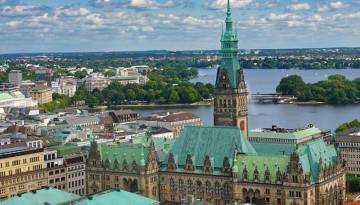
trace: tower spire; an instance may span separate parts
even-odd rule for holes
[[[243,134],[247,137],[248,131],[248,118],[247,95],[246,85],[244,80],[243,71],[237,58],[238,54],[238,44],[236,23],[234,28],[231,11],[230,0],[227,0],[227,11],[225,23],[226,27],[222,33],[221,44],[221,50],[222,58],[221,65],[218,69],[216,80],[214,95],[214,125],[236,126],[240,128]],[[230,116],[227,109],[231,107],[231,114]],[[221,102],[229,102],[228,105],[223,103]]]
[[[227,16],[230,16],[231,15],[231,11],[230,0],[227,0]]]

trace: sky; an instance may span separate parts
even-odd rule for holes
[[[82,52],[157,50],[207,50],[220,48],[220,37],[226,13],[226,0],[0,0],[0,53],[39,52]],[[230,0],[233,9],[232,12],[239,39],[239,48],[244,49],[275,48],[303,48],[326,47],[360,47],[360,0]]]

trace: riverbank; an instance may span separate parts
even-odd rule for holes
[[[213,104],[212,102],[208,102],[200,101],[202,102],[198,102],[189,104],[154,104],[156,103],[148,104],[143,104],[125,105],[112,105],[107,108],[109,109],[132,109],[153,109],[172,108],[191,108],[208,106],[212,106]]]
[[[299,105],[329,105],[325,102],[311,101],[307,101],[309,102],[295,102],[292,104]]]

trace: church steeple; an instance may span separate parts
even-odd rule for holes
[[[215,90],[214,113],[214,125],[220,125],[235,126],[240,127],[246,137],[248,130],[247,114],[248,110],[247,105],[247,96],[246,83],[245,85],[243,70],[240,66],[238,58],[238,39],[236,31],[233,27],[233,23],[230,0],[227,0],[227,10],[225,23],[226,27],[221,36],[221,49],[222,61],[217,73]]]

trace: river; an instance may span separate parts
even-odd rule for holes
[[[360,105],[344,105],[340,106],[326,105],[303,105],[281,104],[265,104],[249,103],[249,125],[251,129],[257,128],[270,127],[276,125],[286,128],[294,128],[303,127],[311,123],[320,128],[334,130],[341,123],[360,118]],[[282,78],[286,76],[296,74],[302,76],[305,82],[315,82],[326,79],[329,75],[340,74],[345,76],[349,79],[353,79],[360,76],[360,69],[347,69],[325,70],[294,70],[262,69],[256,70],[245,70],[244,73],[249,92],[254,93],[271,93],[275,92],[276,87]],[[203,106],[205,107],[184,108],[180,111],[185,111],[192,112],[199,116],[203,121],[205,125],[213,125],[213,106]],[[215,83],[216,69],[199,69],[199,77],[192,80],[192,82]],[[158,111],[178,111],[181,109],[148,109],[146,110],[139,110],[140,114],[145,115]]]

